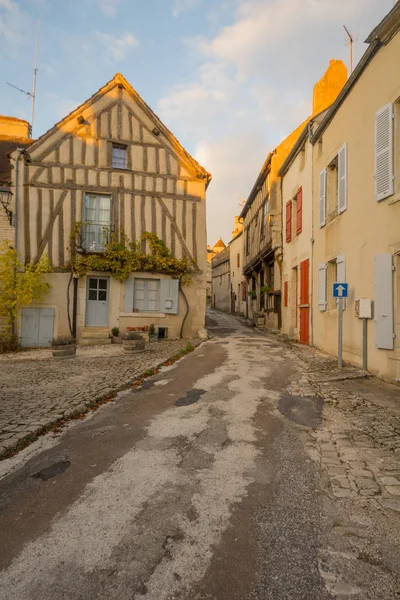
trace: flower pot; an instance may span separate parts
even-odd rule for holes
[[[52,354],[54,358],[58,359],[71,358],[75,356],[77,347],[76,344],[66,344],[68,345],[52,346],[51,345]]]
[[[112,343],[115,344],[122,344],[122,336],[112,336]]]
[[[123,343],[123,348],[124,352],[128,354],[132,354],[144,352],[145,348],[145,341],[144,339],[136,340],[135,339],[131,340],[127,339],[126,341],[124,338]]]
[[[149,340],[150,342],[154,342],[158,341],[158,335],[156,334],[152,335],[149,335]]]

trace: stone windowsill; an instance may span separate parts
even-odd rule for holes
[[[125,312],[121,312],[119,317],[123,317],[144,318],[165,318],[166,314],[165,313],[155,312],[139,312],[135,313]]]

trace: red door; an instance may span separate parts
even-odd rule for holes
[[[310,315],[309,296],[309,261],[308,259],[300,263],[300,343],[307,345],[309,345],[309,319]]]

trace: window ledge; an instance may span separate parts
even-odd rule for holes
[[[164,318],[166,317],[166,313],[154,312],[137,312],[133,313],[129,312],[121,312],[119,317],[124,317],[143,318],[141,317],[150,318]]]

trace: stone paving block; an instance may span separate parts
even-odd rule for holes
[[[400,480],[392,476],[384,476],[380,478],[383,485],[398,486],[400,486]]]
[[[350,469],[350,473],[356,478],[365,478],[363,477],[369,478],[373,478],[373,475],[371,471],[363,469]]]
[[[353,496],[355,494],[349,489],[347,489],[335,486],[332,485],[332,491],[335,497],[340,498],[349,498]]]
[[[374,480],[366,478],[354,478],[355,484],[357,485],[358,489],[368,489],[375,490],[379,491],[379,487],[377,483]]]
[[[400,498],[400,485],[388,485],[390,486],[385,486],[385,488],[388,492],[394,496],[399,496]]]
[[[395,510],[396,512],[400,512],[400,499],[388,499],[382,498],[380,499],[379,500],[380,504],[385,508],[392,509],[390,510]]]
[[[337,475],[341,476],[345,476],[347,472],[346,468],[342,467],[330,466],[328,469],[328,474],[331,476],[337,476]]]

